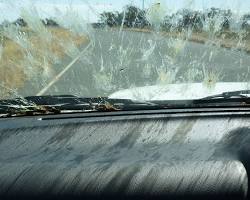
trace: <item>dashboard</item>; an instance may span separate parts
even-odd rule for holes
[[[126,111],[82,113],[41,116],[14,117],[0,119],[0,199],[41,198],[60,199],[85,198],[98,199],[123,198],[127,199],[140,198],[155,199],[159,198],[184,199],[204,198],[211,199],[244,199],[248,197],[248,174],[250,170],[250,108],[244,108],[209,108],[203,109],[174,109],[143,111]]]

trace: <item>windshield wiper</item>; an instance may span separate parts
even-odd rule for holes
[[[250,90],[237,90],[239,91],[234,91],[226,92],[216,95],[209,96],[201,99],[202,100],[209,100],[218,98],[222,98],[227,99],[236,97],[237,98],[248,98],[248,96],[246,95],[250,94]]]
[[[16,116],[25,115],[45,114],[49,114],[51,113],[56,114],[60,113],[60,110],[56,109],[55,107],[51,106],[43,105],[45,106],[39,105],[37,105],[32,102],[30,102],[23,98],[15,98],[17,99],[4,100],[0,100],[0,117]]]
[[[237,91],[223,92],[223,93],[215,95],[209,96],[199,99],[193,101],[194,104],[212,103],[230,103],[230,102],[234,103],[238,102],[239,103],[244,103],[249,104],[250,102],[250,96],[247,95],[250,95],[250,90],[239,90]]]
[[[172,109],[195,108],[205,107],[238,106],[250,106],[250,97],[246,96],[250,94],[250,90],[240,90],[238,91],[226,92],[216,95],[206,97],[201,99],[193,100],[177,100],[149,101],[138,101],[127,99],[113,99],[106,97],[97,97],[91,98],[79,97],[71,95],[45,96],[33,96],[22,98],[10,99],[4,100],[0,100],[0,117],[22,116],[37,115],[62,114],[61,113],[89,112],[105,112],[124,111],[147,110],[168,109]]]
[[[242,107],[242,106],[246,107],[250,107],[250,90],[237,90],[239,91],[235,91],[225,92],[220,94],[209,96],[199,99],[179,100],[160,100],[152,101],[150,102],[166,107],[164,108],[177,109],[184,109],[189,108],[193,109],[198,108],[209,108],[214,107],[212,108],[219,107],[235,107],[237,106]]]
[[[0,100],[0,117],[20,116],[35,115],[41,115],[56,114],[72,112],[108,112],[126,110],[159,109],[165,106],[153,103],[144,101],[135,101],[127,99],[111,99],[107,97],[102,97],[88,98],[80,97],[69,95],[60,95],[58,96],[33,96],[22,98],[13,99],[7,100]]]

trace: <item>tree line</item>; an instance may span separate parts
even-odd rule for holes
[[[239,27],[237,28],[250,31],[250,14],[246,14],[236,19],[231,10],[225,10],[218,8],[211,8],[202,12],[188,9],[182,9],[174,13],[170,14],[166,13],[160,25],[161,29],[165,31],[170,31],[174,30],[181,31],[189,29],[196,31],[201,31],[207,28],[210,30],[224,31],[229,30],[233,27]],[[97,28],[102,27],[106,25],[110,27],[124,26],[130,28],[148,28],[152,27],[147,17],[147,11],[132,5],[127,5],[123,11],[119,12],[118,11],[110,12],[105,11],[100,14],[99,23],[93,23],[92,25]],[[20,18],[11,23],[5,20],[0,26],[7,26],[13,24],[22,27],[28,26],[24,19]],[[49,18],[41,19],[41,22],[46,26],[58,27],[59,25],[56,20]]]
[[[205,28],[214,29],[218,28],[218,31],[224,31],[228,30],[233,27],[238,26],[238,28],[243,29],[250,30],[250,14],[246,14],[236,19],[231,10],[225,10],[218,8],[211,8],[202,12],[188,9],[182,9],[172,14],[165,13],[164,19],[161,23],[161,28],[166,31],[174,30],[182,31],[190,28],[196,31],[201,31]],[[139,8],[135,6],[126,6],[123,12],[105,12],[101,13],[100,18],[100,24],[104,24],[110,27],[120,26],[122,25],[126,27],[133,28],[143,28],[152,26],[147,18],[146,11]]]

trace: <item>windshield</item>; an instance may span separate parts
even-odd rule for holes
[[[0,0],[0,7],[0,99],[31,96],[56,95],[74,95],[82,97],[106,97],[142,100],[161,100],[194,99],[229,91],[249,89],[250,51],[250,2],[243,0],[180,0],[176,1],[170,0],[90,0]]]

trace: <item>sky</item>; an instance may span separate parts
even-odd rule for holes
[[[55,8],[63,12],[70,8],[80,13],[83,17],[92,22],[96,22],[98,19],[98,14],[104,11],[104,10],[108,11],[121,10],[125,5],[132,4],[142,8],[142,0],[0,0],[0,22],[7,20],[12,21],[20,17],[20,12],[21,8],[28,8],[31,6],[35,6],[39,12],[39,14],[42,18],[49,17],[55,17],[56,13]],[[212,7],[216,7],[220,8],[229,9],[236,13],[240,12],[241,13],[250,12],[250,0],[145,0],[145,8],[149,8],[154,2],[160,2],[167,8],[168,12],[175,12],[179,9],[184,8],[189,8],[197,10],[201,10],[206,9]]]

